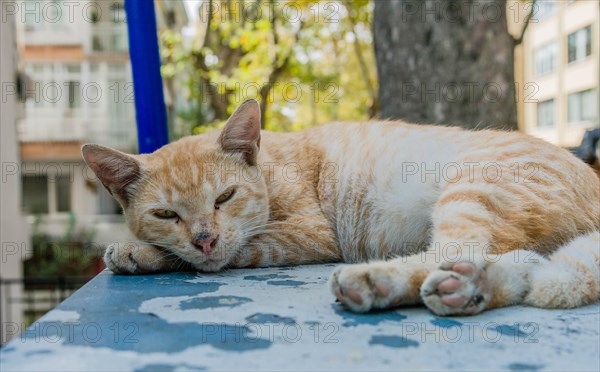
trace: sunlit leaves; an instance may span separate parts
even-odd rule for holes
[[[365,0],[319,2],[311,0],[263,1],[238,0],[224,1],[213,0],[208,38],[205,33],[208,14],[201,16],[197,34],[193,40],[185,40],[178,34],[167,32],[161,33],[162,72],[165,79],[185,80],[186,96],[190,103],[178,112],[179,118],[190,122],[197,126],[194,132],[199,133],[218,127],[240,102],[248,98],[261,98],[261,92],[267,92],[266,128],[273,130],[296,130],[334,120],[363,120],[368,118],[367,110],[374,98],[367,88],[358,63],[353,38],[358,38],[358,44],[368,67],[370,80],[376,82],[371,30],[372,4]],[[212,85],[218,97],[210,97],[208,89],[202,88],[205,83]],[[347,5],[352,7],[355,25],[348,21]],[[273,71],[278,68],[282,70],[274,76]]]

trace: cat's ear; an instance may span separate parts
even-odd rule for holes
[[[91,144],[87,144],[82,147],[82,154],[85,161],[109,192],[120,202],[125,206],[131,198],[132,186],[140,177],[140,163],[132,156],[110,148],[98,145]]]
[[[220,146],[224,151],[242,153],[247,163],[251,165],[256,165],[256,160],[260,145],[261,115],[259,104],[256,100],[247,100],[239,106],[228,120],[224,127],[218,140]]]

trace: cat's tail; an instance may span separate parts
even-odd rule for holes
[[[581,236],[566,244],[534,268],[528,274],[529,290],[523,302],[528,305],[545,308],[571,308],[592,303],[600,299],[600,231],[596,231],[589,234]]]

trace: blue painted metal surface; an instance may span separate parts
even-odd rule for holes
[[[162,81],[160,73],[160,60],[155,13],[153,1],[143,0],[125,0],[125,8],[127,15],[130,57],[132,66],[138,135],[139,153],[150,153],[168,143],[168,137],[167,118]]]
[[[178,273],[142,276],[117,276],[105,271],[1,349],[0,362],[2,371],[26,370],[30,371],[107,370],[153,371],[158,370],[426,370],[600,370],[600,303],[574,310],[546,310],[518,307],[493,310],[474,317],[438,318],[420,306],[370,314],[353,314],[342,309],[329,292],[327,280],[335,265],[315,265],[300,267],[236,270],[215,274]],[[294,285],[280,285],[284,281],[294,282]]]

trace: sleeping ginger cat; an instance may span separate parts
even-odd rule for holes
[[[342,266],[333,272],[330,282],[333,294],[349,309],[360,312],[422,302],[437,315],[464,315],[518,303],[545,308],[570,308],[594,302],[600,297],[600,181],[589,167],[564,150],[523,134],[483,130],[475,132],[460,129],[389,122],[327,125],[296,133],[280,134],[260,131],[260,111],[256,100],[243,102],[219,133],[187,137],[146,155],[130,155],[98,145],[85,145],[81,151],[88,165],[123,207],[129,227],[139,240],[135,244],[113,245],[105,253],[106,264],[113,272],[134,274],[176,270],[187,264],[199,271],[212,272],[227,268],[256,267],[331,262],[369,262]]]

